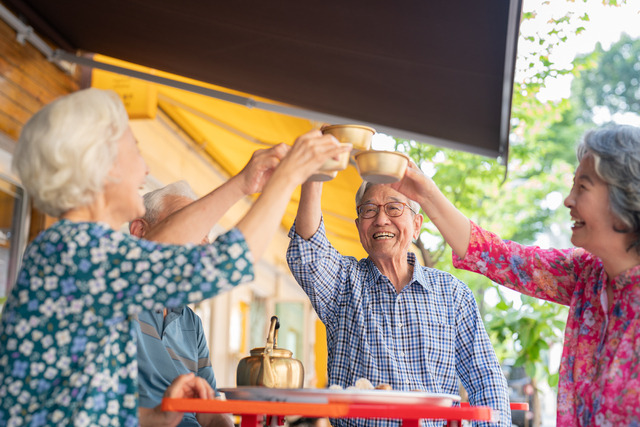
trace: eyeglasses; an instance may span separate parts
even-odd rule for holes
[[[398,217],[402,215],[406,206],[412,213],[417,214],[408,204],[401,202],[390,202],[381,205],[366,203],[368,204],[363,204],[357,207],[357,212],[358,216],[362,219],[367,219],[372,218],[378,215],[381,206],[383,206],[386,215],[390,217]]]

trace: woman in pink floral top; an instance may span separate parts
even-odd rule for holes
[[[401,182],[393,186],[408,197],[430,208],[426,212],[454,251],[454,266],[482,274],[494,281],[528,295],[569,306],[560,371],[557,426],[640,426],[640,128],[629,126],[614,126],[588,132],[577,150],[579,162],[571,191],[565,201],[574,222],[571,241],[576,248],[560,250],[526,246],[502,239],[471,222],[446,199],[433,182],[412,164]]]

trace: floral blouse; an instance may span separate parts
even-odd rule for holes
[[[636,266],[612,279],[613,301],[608,304],[606,289],[607,277],[600,259],[579,248],[559,250],[526,246],[504,240],[472,223],[470,243],[464,260],[454,255],[454,266],[482,274],[496,282],[528,295],[569,306],[559,377],[557,426],[639,426],[640,421],[640,266]]]
[[[253,278],[252,258],[241,233],[236,228],[221,236],[212,245],[167,245],[141,240],[98,223],[77,223],[61,220],[39,235],[26,250],[21,271],[4,308],[0,322],[0,425],[12,426],[73,425],[138,426],[136,341],[131,326],[131,318],[143,309],[174,307],[202,300]]]

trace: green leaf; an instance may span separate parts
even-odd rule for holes
[[[500,301],[495,307],[498,310],[506,310],[510,307],[504,301]]]
[[[557,387],[559,380],[559,375],[558,373],[554,373],[556,374],[549,375],[547,379],[547,381],[550,387],[553,387],[551,388]]]

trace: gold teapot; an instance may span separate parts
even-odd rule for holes
[[[304,369],[302,363],[298,360],[291,357],[293,353],[289,350],[281,348],[277,348],[277,331],[280,327],[277,316],[272,316],[266,346],[262,348],[255,348],[250,351],[250,356],[241,359],[237,368],[237,386],[262,386],[272,388],[302,388],[304,379]]]

